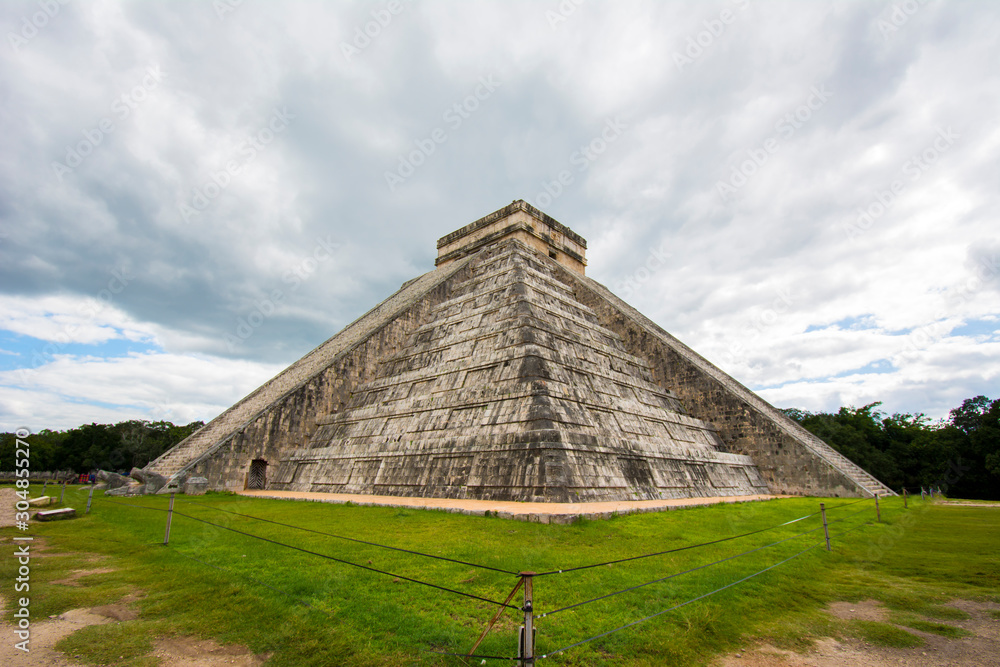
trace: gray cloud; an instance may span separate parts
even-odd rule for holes
[[[0,214],[0,284],[5,295],[36,298],[54,294],[97,298],[119,271],[132,276],[113,300],[114,307],[159,331],[167,352],[249,360],[267,367],[290,363],[413,277],[433,267],[435,239],[519,197],[538,202],[562,170],[573,178],[541,208],[590,239],[591,275],[617,291],[648,262],[651,248],[667,248],[671,258],[627,295],[631,302],[697,349],[762,387],[812,366],[815,355],[839,358],[844,347],[869,345],[872,360],[889,353],[887,338],[826,340],[805,330],[867,313],[886,331],[919,328],[940,320],[997,314],[981,295],[997,290],[997,275],[987,275],[975,299],[934,302],[969,278],[969,265],[991,256],[999,164],[995,33],[1000,12],[984,3],[927,3],[894,32],[880,28],[892,6],[872,3],[585,3],[553,26],[548,15],[559,3],[408,3],[361,48],[355,39],[384,4],[246,3],[220,17],[211,4],[119,2],[69,3],[27,42],[0,55]],[[925,409],[905,370],[880,376],[885,398],[912,412]],[[447,137],[394,190],[385,179],[437,129]],[[790,289],[794,301],[778,321],[747,341],[746,326],[769,307],[776,289]],[[906,162],[931,147],[940,128],[952,128],[960,137],[914,178]],[[584,168],[573,158],[615,117],[626,129]],[[729,198],[719,188],[771,139],[777,146]],[[858,235],[847,231],[895,180],[903,192]],[[849,395],[804,387],[780,400],[833,407]],[[14,34],[38,5],[15,1],[0,7],[0,25]],[[278,291],[273,311],[238,345],[230,337]],[[818,88],[830,93],[804,120],[794,118]],[[497,84],[471,110],[462,107],[485,78]],[[965,392],[996,391],[998,378],[992,369]],[[691,39],[707,43],[690,63],[677,65]],[[67,172],[68,153],[89,151]],[[963,369],[940,366],[934,372],[962,377]],[[200,193],[207,205],[186,217]],[[114,128],[96,141],[103,120]],[[281,130],[266,132],[278,113]],[[734,18],[719,28],[723,10]],[[823,374],[851,370],[822,366]]]

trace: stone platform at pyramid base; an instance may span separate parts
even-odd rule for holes
[[[486,445],[480,441],[474,448],[462,442],[452,450],[396,451],[383,447],[349,453],[338,447],[300,450],[280,463],[267,488],[272,490],[454,499],[556,503],[651,500],[769,494],[768,488],[750,457],[700,448],[674,448],[668,452],[630,451],[620,446],[570,445],[564,442],[499,442]]]
[[[628,514],[657,512],[723,503],[754,502],[794,497],[785,495],[750,495],[635,501],[619,501],[564,503],[522,502],[385,496],[263,490],[243,490],[238,495],[259,498],[320,502],[335,504],[351,504],[363,506],[405,508],[436,510],[461,514],[548,524],[569,524],[581,519],[590,520],[602,520]]]

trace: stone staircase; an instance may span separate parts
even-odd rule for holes
[[[856,483],[871,495],[877,494],[881,497],[897,495],[894,491],[857,465],[815,436],[812,436],[810,444],[812,449],[817,450],[816,453]]]

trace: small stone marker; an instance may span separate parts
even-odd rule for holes
[[[192,477],[186,481],[183,487],[183,493],[187,495],[203,495],[207,492],[208,480],[204,477]]]
[[[37,521],[46,521],[66,519],[75,517],[75,508],[61,508],[56,510],[40,511],[33,516]]]
[[[28,500],[28,505],[32,507],[40,507],[47,506],[51,504],[53,499],[48,496],[42,496]]]

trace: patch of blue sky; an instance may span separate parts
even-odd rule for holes
[[[121,410],[125,409],[134,410],[138,413],[142,413],[149,409],[149,405],[144,405],[125,403],[124,404],[112,403],[92,398],[87,398],[76,396],[72,396],[62,395],[61,398],[67,403],[92,406],[102,408],[109,410]]]
[[[841,372],[834,375],[810,378],[802,378],[774,384],[770,385],[754,385],[750,387],[754,392],[777,389],[794,384],[819,384],[836,378],[840,378],[857,375],[865,375],[884,374],[893,372],[897,370],[888,359],[881,359],[872,362],[861,367]]]
[[[865,314],[855,317],[847,317],[834,322],[821,325],[809,325],[805,331],[806,333],[828,329],[849,330],[861,330],[874,329],[878,328],[875,322],[874,314]]]
[[[1000,334],[1000,322],[996,319],[979,319],[969,321],[951,331],[950,336],[988,337]]]
[[[866,375],[890,373],[897,370],[893,365],[889,359],[881,359],[872,362],[861,367],[844,371],[831,376],[831,378],[839,378],[857,375]]]
[[[131,354],[163,351],[159,345],[144,341],[136,341],[119,338],[93,344],[71,343],[59,343],[47,341],[5,330],[0,330],[0,370],[15,370],[23,368],[36,368],[51,362],[55,355],[64,355],[93,357],[107,359],[127,357]]]

